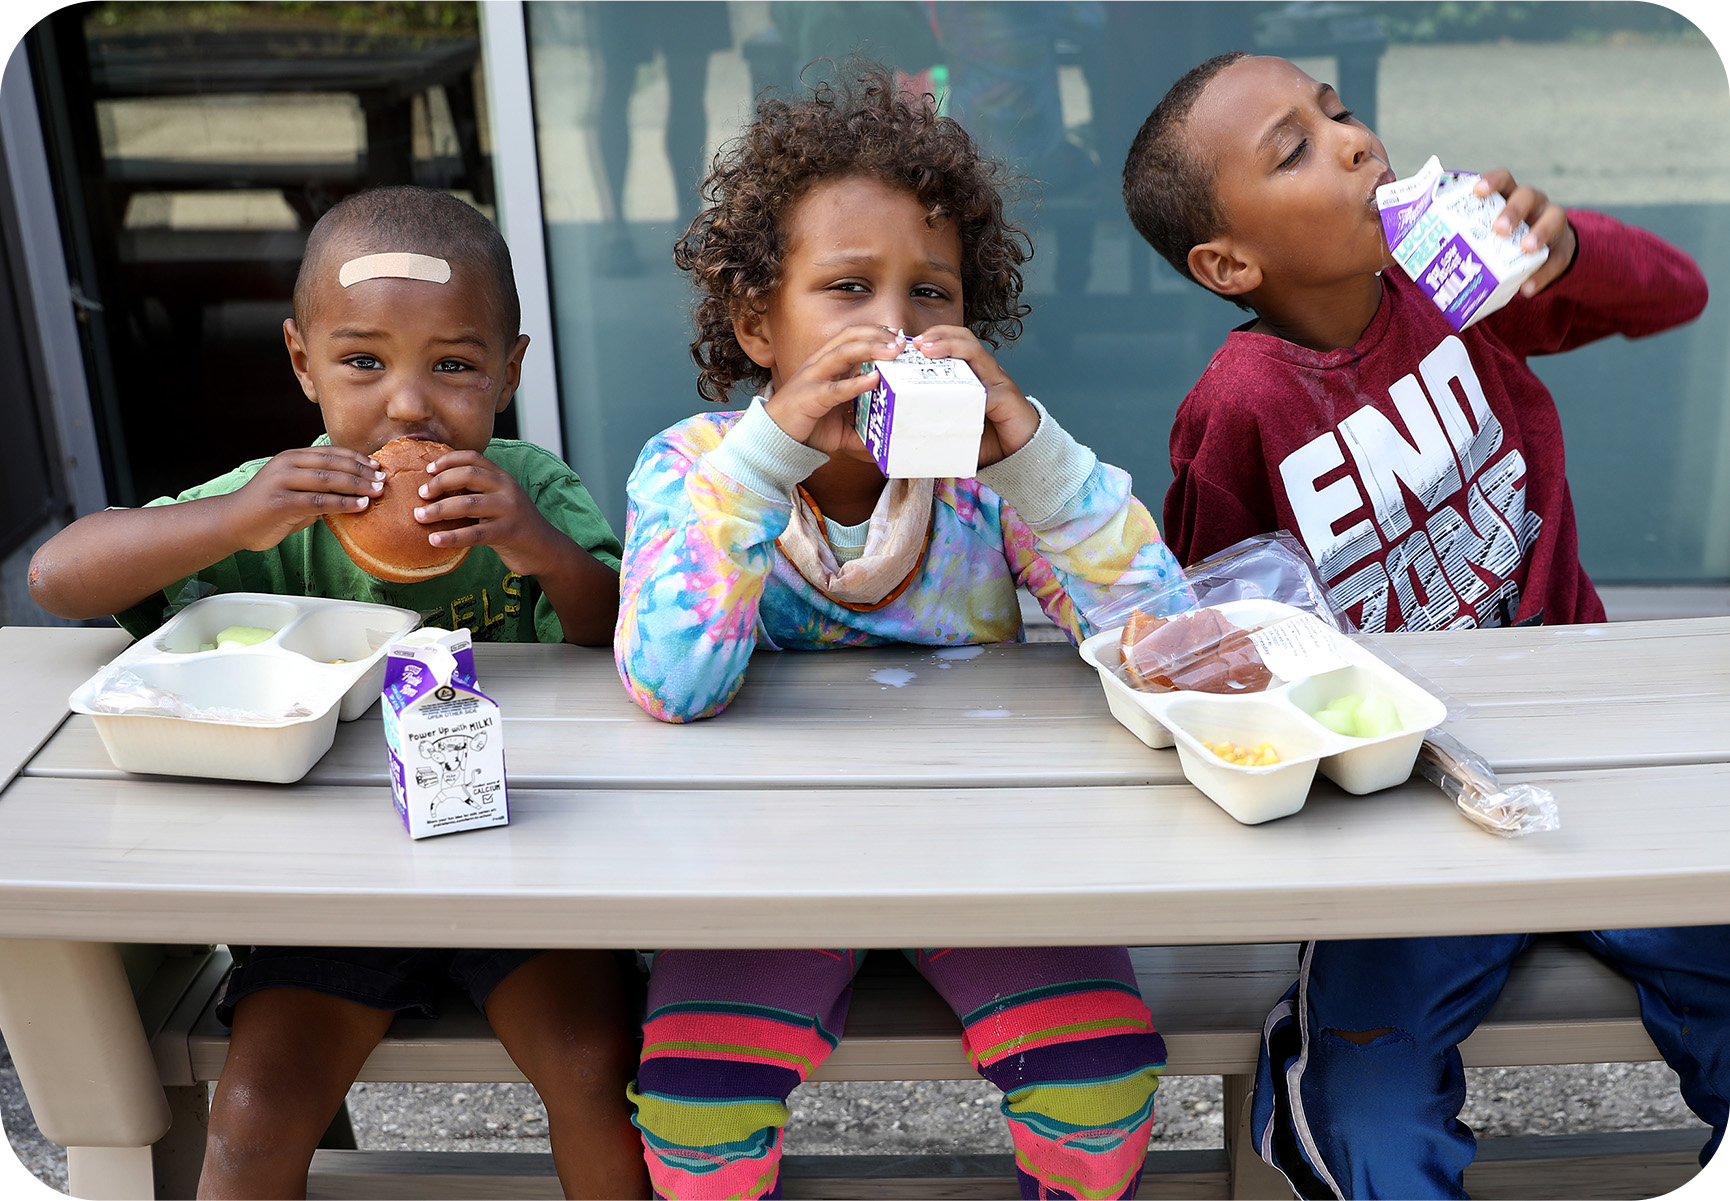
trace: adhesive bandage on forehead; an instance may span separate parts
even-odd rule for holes
[[[408,252],[387,252],[361,256],[347,261],[340,266],[338,278],[340,285],[345,288],[362,281],[377,278],[405,278],[442,284],[448,282],[452,274],[450,264],[443,258]]]

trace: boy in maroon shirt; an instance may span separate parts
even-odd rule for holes
[[[1680,250],[1601,214],[1564,211],[1502,169],[1485,173],[1475,188],[1506,197],[1496,233],[1528,223],[1522,249],[1550,248],[1547,260],[1506,307],[1459,333],[1388,256],[1374,191],[1395,178],[1383,146],[1334,93],[1285,60],[1232,53],[1206,61],[1177,82],[1143,125],[1125,162],[1124,198],[1135,227],[1179,272],[1255,314],[1231,333],[1179,409],[1170,439],[1174,480],[1164,504],[1164,536],[1181,563],[1193,563],[1254,534],[1290,529],[1308,548],[1337,607],[1370,632],[1605,620],[1603,607],[1580,563],[1556,405],[1524,360],[1617,333],[1640,337],[1689,321],[1705,307],[1706,282]],[[1256,1147],[1305,1196],[1462,1196],[1462,1173],[1476,1146],[1458,1118],[1465,1084],[1457,1047],[1492,1005],[1528,935],[1306,943],[1296,984],[1267,1022],[1253,1112]],[[1634,977],[1648,1031],[1680,1078],[1684,1100],[1713,1130],[1700,1162],[1721,1142],[1730,1110],[1730,926],[1592,932],[1576,936]]]
[[[1705,280],[1685,253],[1601,214],[1564,211],[1499,169],[1483,176],[1476,190],[1507,197],[1498,232],[1529,221],[1525,248],[1550,247],[1550,257],[1508,306],[1460,334],[1388,258],[1373,193],[1394,178],[1381,142],[1348,112],[1336,94],[1281,59],[1220,56],[1185,76],[1144,126],[1125,167],[1125,199],[1138,229],[1174,266],[1203,286],[1252,310],[1258,319],[1234,330],[1179,409],[1170,440],[1174,482],[1165,501],[1163,532],[1181,563],[1195,562],[1252,534],[1287,528],[1304,540],[1337,606],[1367,631],[1604,620],[1602,605],[1580,565],[1558,411],[1525,356],[1566,350],[1614,333],[1636,336],[1658,332],[1698,316],[1706,301]]]

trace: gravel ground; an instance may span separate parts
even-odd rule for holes
[[[18,1081],[17,1074],[3,1040],[0,1038],[0,1124],[4,1125],[8,1139],[14,1151],[26,1168],[46,1184],[61,1191],[67,1190],[66,1156],[63,1148],[49,1142],[41,1136]]]
[[[996,1107],[1000,1094],[985,1081],[805,1085],[791,1097],[788,1148],[801,1154],[989,1153],[1010,1151],[1009,1137]],[[1483,1137],[1703,1127],[1681,1101],[1675,1076],[1664,1064],[1589,1065],[1561,1068],[1469,1070],[1465,1120]],[[546,1150],[545,1113],[529,1085],[474,1086],[357,1084],[349,1099],[359,1146],[370,1149]],[[1161,1085],[1154,1149],[1194,1149],[1223,1146],[1222,1084],[1219,1077],[1174,1077]]]
[[[800,1154],[994,1153],[1011,1149],[992,1085],[976,1082],[807,1084],[793,1094],[787,1146]],[[1680,1101],[1674,1074],[1662,1064],[1612,1064],[1558,1068],[1469,1070],[1465,1120],[1483,1137],[1697,1127],[1704,1129]],[[371,1150],[548,1151],[545,1112],[531,1086],[522,1085],[357,1084],[348,1099],[359,1147]],[[1161,1087],[1154,1146],[1157,1151],[1223,1146],[1222,1084],[1218,1076],[1168,1079]],[[38,1134],[9,1059],[0,1043],[0,1112],[13,1148],[30,1171],[55,1189],[66,1190],[65,1153]]]

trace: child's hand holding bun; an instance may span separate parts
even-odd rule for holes
[[[363,514],[383,490],[384,473],[375,459],[336,445],[294,448],[275,455],[245,485],[223,499],[235,546],[259,552],[278,546],[284,538],[331,514]]]
[[[509,570],[519,575],[537,577],[545,588],[548,581],[562,577],[569,569],[564,544],[570,541],[550,521],[513,476],[478,451],[446,449],[426,463],[412,513],[433,547],[463,553],[475,546],[489,546]]]
[[[444,575],[459,565],[468,554],[468,546],[450,547],[434,544],[431,535],[473,524],[471,520],[441,520],[423,524],[416,515],[429,464],[454,451],[444,443],[421,439],[399,438],[379,448],[374,457],[384,475],[383,489],[377,500],[362,510],[324,515],[324,520],[352,561],[376,578],[399,583],[409,583]]]

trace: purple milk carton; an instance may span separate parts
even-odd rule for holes
[[[476,684],[470,631],[422,628],[393,644],[387,653],[382,707],[394,803],[409,835],[416,838],[509,823],[501,722],[498,707]]]
[[[857,398],[855,409],[856,430],[887,478],[970,478],[977,473],[979,445],[983,434],[986,389],[963,360],[928,358],[909,344],[895,359],[867,364],[881,374],[878,388]]]
[[[1378,187],[1376,197],[1389,251],[1406,274],[1433,300],[1455,330],[1462,330],[1506,304],[1525,280],[1548,258],[1548,247],[1526,254],[1519,246],[1529,227],[1522,222],[1507,237],[1494,234],[1490,227],[1506,203],[1499,193],[1480,198],[1472,191],[1477,174],[1444,170],[1434,155],[1416,175]]]

